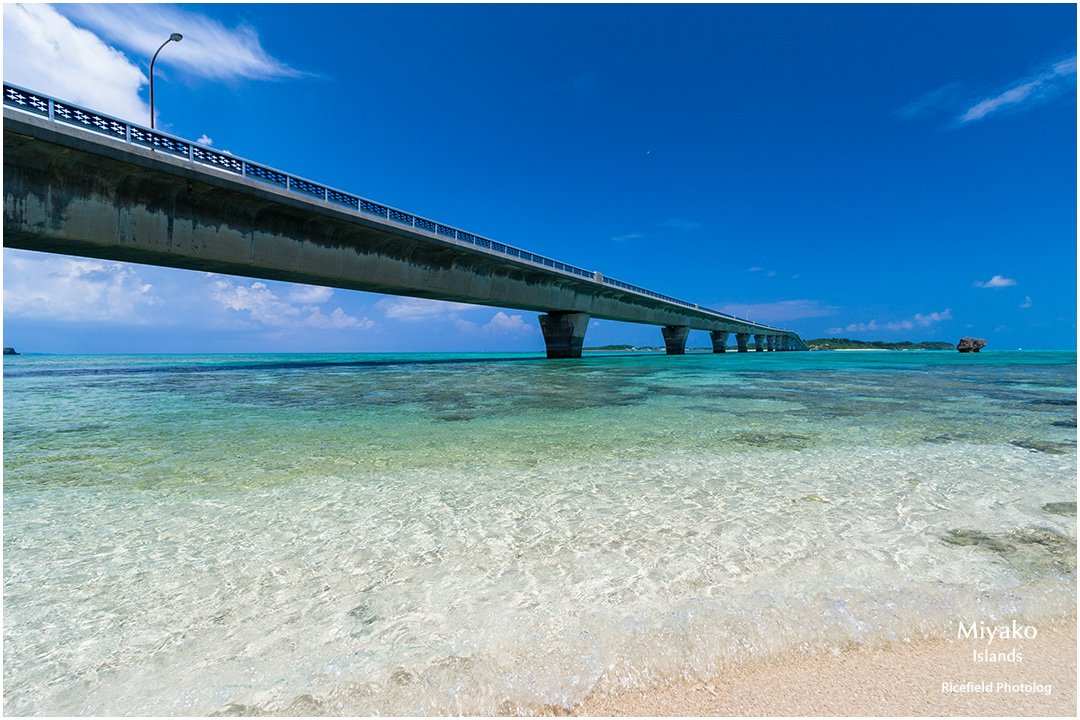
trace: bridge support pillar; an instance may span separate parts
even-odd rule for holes
[[[765,349],[765,341],[766,335],[758,333],[754,336],[755,348],[755,352],[763,352]]]
[[[788,344],[788,336],[777,336],[777,350],[785,351],[789,349]]]
[[[570,312],[552,312],[538,317],[545,343],[548,359],[581,358],[583,342],[590,316],[586,313]]]
[[[725,353],[729,334],[728,331],[711,331],[710,336],[712,343],[713,353]]]
[[[666,347],[666,353],[669,355],[680,355],[685,354],[685,348],[690,328],[687,326],[664,326],[662,332]]]
[[[766,338],[767,347],[767,351],[772,352],[777,350],[776,344],[777,336],[773,335],[767,335]]]
[[[736,333],[736,337],[738,348],[738,353],[743,353],[748,352],[747,346],[750,335],[749,333]]]

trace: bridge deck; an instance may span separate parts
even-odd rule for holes
[[[251,162],[5,85],[4,130],[4,246],[384,293],[479,304],[549,313],[577,313],[603,319],[786,338],[791,348],[805,347],[794,332],[742,320],[450,227]]]

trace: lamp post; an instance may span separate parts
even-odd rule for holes
[[[158,55],[165,46],[170,42],[178,42],[182,40],[183,36],[179,33],[172,33],[169,38],[158,49],[155,53],[150,64],[150,122],[151,129],[155,129],[154,112],[154,86],[153,73],[154,63]]]

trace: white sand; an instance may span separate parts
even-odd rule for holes
[[[995,640],[993,649],[1006,652],[1015,647],[1022,655],[1022,662],[974,662],[973,651],[986,649],[986,640],[939,640],[872,650],[855,650],[837,655],[809,656],[756,667],[734,668],[706,683],[673,684],[651,691],[635,691],[607,697],[589,696],[573,714],[588,716],[707,716],[711,715],[830,716],[1076,716],[1077,646],[1076,617],[1050,624],[1039,625],[1035,640]],[[1050,686],[1050,692],[1008,692],[997,683]],[[991,692],[957,692],[943,689],[943,683],[962,685],[970,683],[991,687]]]

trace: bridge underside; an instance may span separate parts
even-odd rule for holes
[[[334,204],[73,128],[4,108],[4,246],[9,247],[365,291],[503,307],[546,313],[541,322],[550,357],[578,357],[589,317],[662,326],[669,354],[682,353],[689,329],[711,331],[716,352],[718,333],[774,338],[768,349],[803,349],[797,335],[680,306],[528,262],[484,252],[453,239],[339,208]]]

